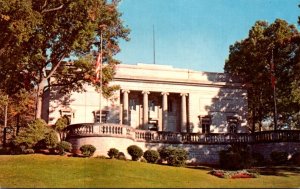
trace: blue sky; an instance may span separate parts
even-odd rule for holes
[[[235,42],[247,37],[249,30],[257,20],[264,20],[272,23],[277,17],[285,20],[292,24],[297,24],[297,20],[300,15],[299,0],[122,0],[118,10],[123,13],[122,19],[127,26],[131,29],[130,42],[120,41],[121,52],[115,57],[123,63],[128,64],[144,63],[153,64],[153,24],[155,29],[156,64],[172,65],[175,67],[202,71],[217,72],[223,72],[224,63],[228,56],[229,46]]]

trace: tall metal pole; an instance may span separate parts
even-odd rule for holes
[[[4,124],[4,128],[8,127],[7,126],[7,120],[8,114],[7,116],[8,106],[8,95],[5,97],[7,98],[7,102],[5,106],[5,115]]]
[[[154,24],[153,27],[153,62],[155,65],[156,60],[155,62],[155,35]]]
[[[103,82],[102,77],[102,64],[103,66],[102,62],[103,58],[102,59],[103,53],[103,47],[102,49],[103,41],[103,37],[102,32],[101,30],[100,49],[100,55],[101,53],[100,59],[101,57],[100,62],[100,92],[99,96],[100,94],[99,103],[99,122],[102,123],[102,110],[101,106],[102,96],[102,80]]]
[[[7,102],[5,106],[5,113],[4,111],[5,114],[4,123],[3,138],[3,147],[7,146],[6,145],[6,140],[7,126],[7,119],[8,115],[7,117],[8,105],[8,95],[5,97],[7,98]]]
[[[277,130],[277,108],[276,93],[276,88],[275,73],[275,69],[273,57],[273,47],[272,49],[271,64],[271,69],[272,79],[271,83],[272,82],[273,93],[274,107],[274,130]]]

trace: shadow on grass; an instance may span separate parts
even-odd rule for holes
[[[274,166],[270,167],[261,167],[257,168],[259,172],[261,175],[270,176],[279,176],[286,177],[294,175],[300,175],[300,167],[284,166]]]
[[[260,167],[254,168],[260,175],[269,176],[279,176],[283,177],[294,176],[300,176],[300,166],[297,167],[293,166],[270,166],[266,167]],[[197,169],[201,170],[210,171],[214,169],[221,169],[217,166],[211,165],[187,165],[186,168]]]

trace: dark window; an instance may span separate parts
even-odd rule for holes
[[[101,117],[101,121],[102,123],[106,123],[107,121],[108,111],[102,110]],[[100,118],[99,111],[97,111],[95,115],[95,122],[98,123],[100,122]]]
[[[152,100],[150,100],[148,105],[149,109],[149,111],[155,111],[155,102]]]
[[[129,109],[132,110],[136,110],[136,99],[130,99],[129,102]]]
[[[202,133],[210,133],[211,120],[211,116],[205,116],[201,117],[201,123],[202,129]]]
[[[233,116],[228,116],[227,118],[228,128],[228,132],[231,133],[237,133],[238,123],[238,118]]]

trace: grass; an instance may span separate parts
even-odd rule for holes
[[[121,187],[124,188],[128,187],[133,188],[173,188],[177,187],[184,188],[253,188],[259,187],[260,188],[291,188],[300,187],[300,176],[298,171],[279,169],[280,174],[272,174],[262,175],[258,178],[248,179],[223,179],[208,174],[209,171],[201,168],[182,168],[137,162],[116,160],[91,158],[77,158],[36,154],[34,155],[18,155],[14,156],[4,155],[0,156],[0,188],[36,188],[60,188],[64,187],[73,188],[99,188],[106,187],[117,188]],[[278,172],[273,170],[271,172]]]

